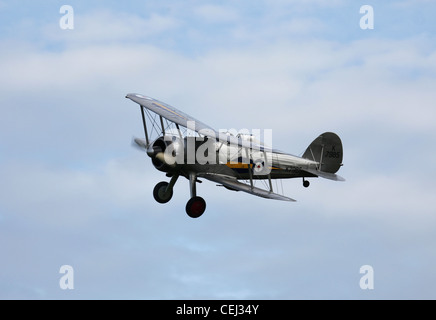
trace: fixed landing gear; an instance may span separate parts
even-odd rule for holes
[[[169,184],[170,183],[164,182],[159,182],[155,187],[153,191],[153,195],[155,200],[159,203],[163,204],[169,202],[171,199],[173,195],[173,190],[168,188]]]
[[[307,188],[310,186],[310,182],[306,180],[303,178],[303,185],[306,189]]]
[[[173,175],[169,183],[165,182],[161,182],[156,185],[153,191],[153,195],[155,200],[159,203],[163,204],[169,202],[171,199],[173,195],[173,188],[179,176],[180,175]]]
[[[191,199],[187,202],[186,207],[186,212],[190,218],[197,218],[201,216],[205,212],[206,208],[206,203],[204,199],[196,195],[196,186],[197,178],[195,173],[189,174],[190,189]],[[178,175],[174,175],[169,183],[167,182],[160,182],[154,187],[153,194],[155,200],[159,203],[164,204],[170,201],[173,195],[173,188],[179,176]]]

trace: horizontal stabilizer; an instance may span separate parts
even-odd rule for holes
[[[296,200],[285,196],[256,187],[252,187],[244,183],[239,182],[237,179],[225,176],[214,174],[205,174],[200,176],[207,179],[221,184],[228,188],[232,189],[236,191],[241,191],[245,192],[264,198],[286,201],[296,202]]]
[[[317,176],[320,177],[331,180],[338,181],[345,181],[345,179],[337,174],[320,171],[311,169],[305,169],[304,171],[308,172]]]

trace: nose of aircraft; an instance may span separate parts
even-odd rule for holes
[[[147,155],[150,157],[156,157],[156,155],[163,152],[161,148],[156,146],[149,146],[151,147],[147,148]]]

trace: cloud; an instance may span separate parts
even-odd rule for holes
[[[208,4],[206,5],[202,5],[194,8],[194,14],[199,17],[203,20],[208,23],[222,23],[236,21],[239,17],[238,13],[232,8],[223,6],[213,5]]]
[[[288,1],[284,0],[274,1],[274,3],[271,3],[271,1],[265,0],[265,4],[270,5],[281,8],[284,7],[288,7],[301,6],[313,8],[316,7],[333,7],[342,6],[345,2],[342,0],[336,0],[327,2],[320,0],[311,0],[307,1],[301,0],[294,0]]]
[[[109,152],[113,146],[109,141],[127,141],[133,133],[127,120],[120,122],[120,112],[135,121],[137,110],[123,96],[131,90],[148,94],[182,109],[218,129],[267,128],[274,130],[273,137],[277,147],[299,154],[321,131],[340,130],[347,145],[353,145],[353,141],[362,141],[362,147],[388,159],[389,153],[400,147],[393,135],[399,134],[409,141],[408,132],[419,136],[419,143],[408,144],[414,152],[428,152],[419,150],[425,143],[423,139],[434,139],[433,119],[435,115],[432,103],[435,67],[434,49],[428,47],[428,38],[419,38],[394,41],[363,40],[344,45],[325,41],[303,41],[296,46],[292,43],[282,42],[269,47],[211,51],[198,57],[190,57],[150,45],[94,45],[57,52],[46,52],[31,47],[23,51],[19,48],[13,55],[10,51],[2,55],[1,66],[8,76],[0,78],[4,105],[9,105],[7,117],[3,117],[2,129],[6,136],[14,136],[18,146],[26,146],[37,153],[38,147],[51,154],[60,148],[68,153],[76,148],[80,150],[90,145],[97,150],[103,147]],[[124,136],[109,129],[115,124],[125,131]],[[3,139],[3,144],[12,147],[10,139]],[[298,132],[304,136],[294,137],[292,132]],[[74,140],[66,142],[68,136],[75,136]],[[135,131],[142,131],[138,121]],[[101,121],[101,126],[95,127],[96,120]],[[274,117],[266,116],[274,109]],[[29,137],[27,131],[38,133]],[[370,123],[372,130],[364,130]]]
[[[180,22],[170,16],[157,13],[152,13],[147,17],[142,17],[137,14],[125,13],[121,12],[115,13],[109,10],[105,9],[87,13],[83,13],[75,12],[74,30],[62,30],[58,25],[48,24],[42,27],[42,31],[45,36],[45,40],[63,42],[69,45],[82,45],[85,43],[93,43],[91,44],[114,42],[136,42],[148,39],[175,29],[180,25]]]
[[[419,0],[415,1],[405,0],[403,1],[395,2],[392,4],[396,7],[404,8],[405,7],[416,7],[417,5],[418,2],[420,6],[428,4],[435,4],[435,1],[433,0]]]
[[[141,198],[143,194],[143,188],[147,186],[147,180],[142,169],[144,161],[140,158],[128,160],[111,161],[99,170],[58,168],[58,169],[38,165],[32,166],[27,165],[23,166],[19,163],[2,166],[2,174],[4,181],[2,193],[2,203],[7,212],[17,210],[22,218],[34,219],[59,226],[64,223],[75,225],[101,218],[102,211],[96,208],[101,205],[101,209],[119,206],[127,207],[134,206],[136,201],[142,204]]]

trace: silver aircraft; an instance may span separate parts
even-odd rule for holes
[[[297,201],[273,190],[272,179],[302,178],[304,187],[308,187],[310,183],[306,178],[319,177],[337,181],[345,181],[335,173],[342,167],[343,151],[341,139],[335,133],[329,132],[323,133],[312,142],[300,158],[296,156],[274,149],[259,141],[251,134],[240,134],[234,135],[228,132],[217,131],[204,123],[167,104],[152,98],[139,94],[127,94],[127,98],[139,104],[146,139],[134,138],[134,145],[146,151],[156,169],[165,172],[170,181],[157,183],[153,191],[153,195],[156,201],[163,204],[169,202],[173,195],[173,187],[180,176],[187,178],[190,184],[190,199],[186,205],[186,213],[193,218],[198,218],[203,214],[206,208],[206,201],[197,195],[196,185],[206,179],[214,182],[232,191],[242,191],[264,198],[288,201]],[[263,186],[258,186],[258,181],[264,181]]]

